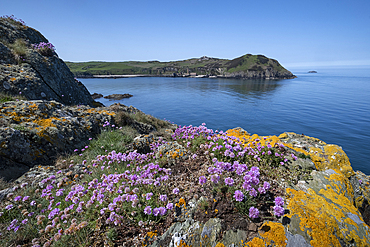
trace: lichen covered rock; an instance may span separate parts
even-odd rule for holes
[[[73,152],[74,149],[81,148],[86,145],[89,139],[100,133],[101,127],[105,121],[112,121],[112,118],[115,113],[102,108],[93,108],[86,106],[64,106],[63,104],[53,101],[45,101],[38,100],[34,101],[16,101],[6,102],[0,105],[0,176],[8,180],[13,179],[21,175],[32,167],[39,165],[51,165],[52,161],[56,158],[58,154]]]

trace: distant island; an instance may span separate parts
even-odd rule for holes
[[[308,71],[308,73],[317,73],[317,71],[311,70],[313,71]]]
[[[118,62],[102,62],[98,61],[86,62],[65,62],[73,74],[79,78],[115,78],[133,76],[153,76],[176,77],[184,77],[237,78],[251,79],[255,78],[266,79],[287,79],[296,78],[293,74],[282,66],[277,60],[269,58],[263,55],[257,55],[247,54],[232,60],[215,58],[204,56],[200,58],[194,58],[185,60],[165,62],[155,61],[140,62],[136,61]]]

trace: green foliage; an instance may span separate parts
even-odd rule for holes
[[[201,200],[199,203],[199,207],[198,205],[199,209],[200,209],[204,211],[207,211],[210,206],[210,202],[206,199]]]
[[[0,103],[4,103],[10,101],[22,100],[26,100],[27,99],[23,96],[19,95],[16,96],[10,95],[4,92],[0,91]]]
[[[106,234],[108,239],[112,240],[112,241],[116,240],[117,236],[118,236],[117,232],[115,228],[111,228],[111,230],[110,228]]]
[[[311,159],[310,155],[306,155],[303,153],[299,153],[297,157],[299,158],[306,159]]]

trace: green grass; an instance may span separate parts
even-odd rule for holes
[[[19,95],[16,96],[10,95],[4,92],[0,91],[0,103],[4,103],[8,101],[25,100],[27,99],[23,96]]]
[[[5,44],[12,52],[15,58],[19,64],[22,63],[26,56],[28,48],[27,42],[23,39],[17,39],[13,42],[15,43],[6,43],[5,41]]]

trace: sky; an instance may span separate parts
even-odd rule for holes
[[[55,46],[59,57],[66,61],[78,62],[85,61],[174,61],[204,56],[231,59],[247,54],[261,54],[277,60],[286,68],[332,66],[370,66],[370,0],[313,0],[309,1],[289,0],[245,0],[235,1],[199,0],[195,1],[171,0],[158,1],[136,0],[132,1],[120,0],[107,1],[65,0],[48,1],[34,0],[0,0],[0,16],[11,15],[23,20],[27,25],[38,30]]]

